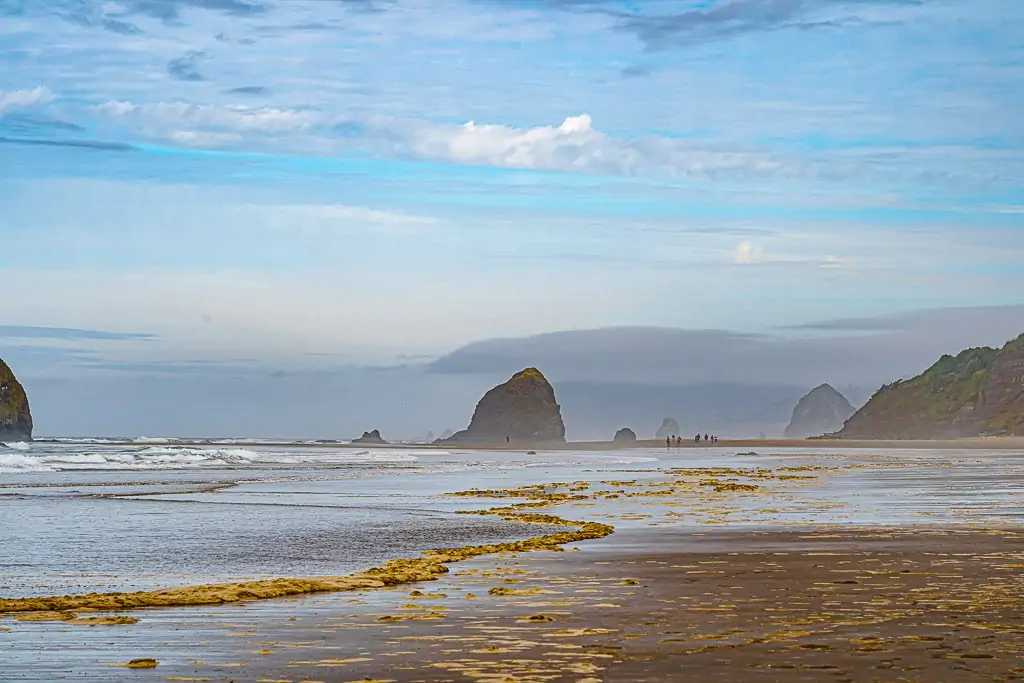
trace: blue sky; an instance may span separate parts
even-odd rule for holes
[[[0,322],[24,332],[4,338],[7,352],[73,366],[87,354],[113,363],[246,364],[288,369],[400,363],[436,356],[473,340],[615,325],[649,325],[764,332],[831,318],[875,316],[925,308],[1020,304],[1024,288],[1024,4],[1014,0],[752,0],[375,2],[362,0],[0,0],[0,288]],[[44,327],[96,330],[124,338],[57,338],[23,331]]]

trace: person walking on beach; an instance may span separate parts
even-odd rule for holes
[[[701,440],[701,435],[698,433],[695,437],[695,443],[697,443],[699,444]]]
[[[667,436],[665,440],[666,442],[666,448],[671,448],[672,443],[671,441],[671,437],[669,437]]]

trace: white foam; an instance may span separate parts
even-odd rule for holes
[[[0,470],[37,471],[80,470],[113,470],[190,469],[227,467],[247,469],[289,466],[316,468],[351,465],[414,462],[419,459],[415,454],[398,451],[380,451],[340,449],[328,451],[278,448],[262,450],[238,448],[181,446],[168,445],[135,447],[109,447],[89,445],[87,450],[64,444],[38,444],[34,452],[28,455],[27,448],[0,452]]]
[[[17,452],[8,453],[0,452],[0,470],[35,471],[53,471],[52,467],[48,466],[37,458]]]
[[[4,442],[3,445],[7,448],[12,450],[21,451],[28,451],[31,447],[29,443],[21,441],[23,442]]]

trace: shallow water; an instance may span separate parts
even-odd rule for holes
[[[545,531],[488,517],[459,515],[455,511],[495,506],[495,500],[443,497],[443,493],[473,488],[502,489],[533,483],[587,481],[597,490],[609,479],[657,479],[665,468],[731,467],[736,469],[823,466],[808,483],[777,487],[765,493],[711,501],[701,497],[680,501],[672,518],[657,518],[648,502],[632,499],[564,506],[555,513],[576,519],[608,521],[624,532],[656,524],[693,528],[849,524],[1017,524],[1024,520],[1024,453],[1005,451],[897,451],[792,449],[742,455],[724,449],[638,450],[591,453],[562,451],[537,454],[394,449],[359,450],[306,444],[170,446],[63,443],[36,443],[0,451],[0,507],[5,551],[0,558],[0,596],[9,597],[152,588],[284,576],[340,575],[434,548],[522,539]]]
[[[448,491],[476,486],[505,487],[520,472],[519,482],[562,469],[655,461],[642,457],[581,454],[527,459],[523,454],[480,457],[437,451],[311,448],[300,445],[267,447],[119,446],[101,444],[37,443],[0,455],[0,512],[5,550],[0,559],[0,597],[14,597],[144,589],[276,577],[339,575],[375,566],[395,557],[414,556],[428,549],[510,541],[550,533],[551,528],[505,522],[495,517],[456,515],[456,510],[491,506],[439,496]]]

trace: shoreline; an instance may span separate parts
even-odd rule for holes
[[[92,445],[119,447],[179,447],[198,448],[207,447],[234,448],[257,447],[261,448],[375,450],[380,449],[458,451],[521,452],[525,450],[548,451],[624,451],[640,449],[657,449],[673,452],[690,449],[771,448],[846,449],[883,449],[986,450],[1024,450],[1024,437],[1008,436],[1004,437],[971,437],[959,439],[913,440],[886,439],[866,440],[812,438],[804,439],[722,439],[715,443],[684,440],[681,445],[666,447],[664,439],[643,439],[627,446],[610,441],[573,441],[562,444],[487,445],[415,443],[358,444],[340,442],[316,443],[275,441],[247,442],[204,440],[144,441],[110,441]],[[80,443],[76,442],[46,440],[45,436],[36,443]]]

